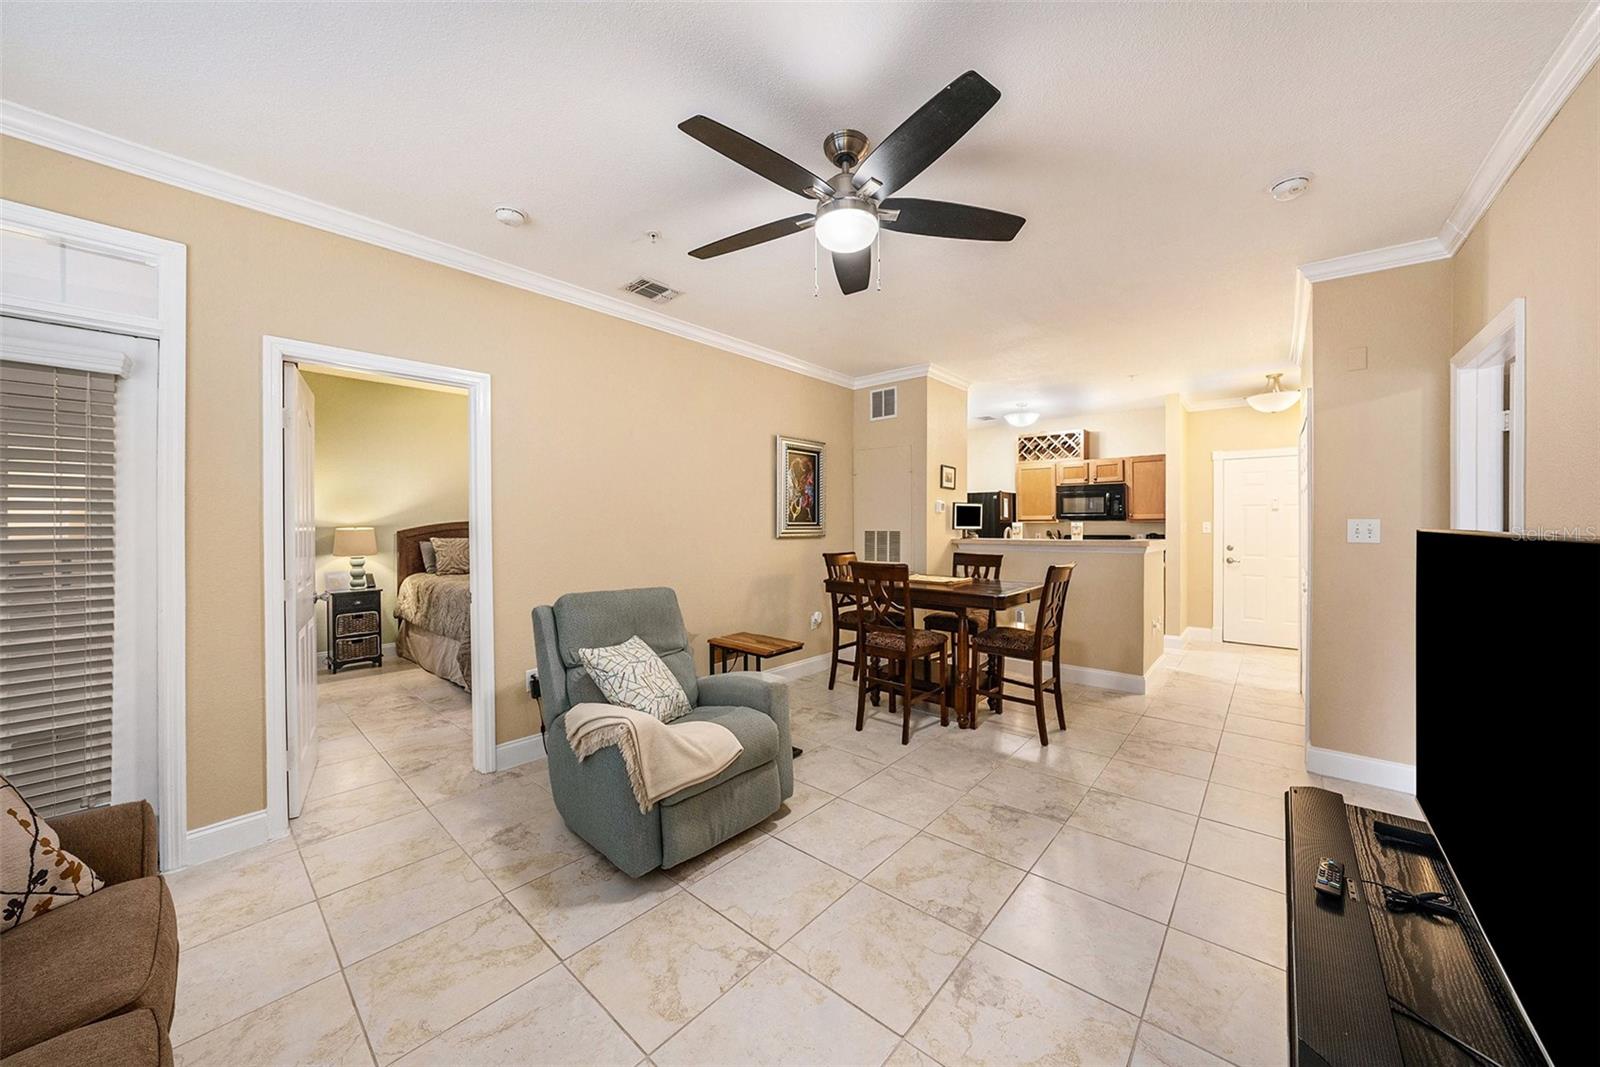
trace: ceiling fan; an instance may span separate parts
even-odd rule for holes
[[[818,204],[812,211],[761,225],[694,249],[688,254],[706,260],[813,228],[820,246],[830,252],[842,292],[847,295],[867,289],[871,275],[871,249],[881,227],[889,231],[968,240],[1011,241],[1026,219],[1000,211],[947,202],[891,196],[946,152],[991,109],[1002,94],[975,71],[968,71],[934,96],[875,147],[863,133],[849,128],[833,132],[823,140],[824,153],[839,172],[827,181],[767,147],[701,114],[679,123],[680,130],[768,180]]]

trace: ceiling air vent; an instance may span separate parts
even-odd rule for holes
[[[681,291],[675,290],[664,284],[644,277],[640,277],[623,286],[623,290],[640,296],[654,303],[664,304],[681,295]]]
[[[893,418],[897,416],[897,387],[888,387],[881,389],[873,390],[870,394],[870,420],[875,421]]]

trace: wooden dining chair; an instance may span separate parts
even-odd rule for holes
[[[830,593],[831,612],[833,629],[828,688],[832,690],[835,685],[837,669],[841,663],[852,668],[852,678],[859,678],[859,650],[852,660],[843,660],[840,653],[845,649],[858,649],[860,616],[853,593]],[[854,552],[823,552],[828,581],[852,581],[851,566],[858,559]],[[854,635],[851,641],[841,642],[842,632],[848,630]]]
[[[888,692],[890,715],[895,713],[897,701],[903,704],[902,745],[909,744],[912,706],[917,698],[938,694],[941,726],[949,724],[949,695],[946,688],[946,651],[950,638],[944,633],[915,627],[907,563],[873,563],[856,561],[851,568],[856,590],[856,609],[860,614],[857,655],[859,667],[856,730],[863,731],[868,693]],[[919,661],[938,662],[937,680],[929,671],[923,680],[916,679],[914,667]]]
[[[980,687],[975,670],[968,684],[968,707],[976,708],[978,697],[990,698],[991,702],[1009,700],[1034,706],[1041,746],[1049,744],[1044,707],[1044,693],[1053,692],[1058,723],[1062,730],[1066,728],[1060,674],[1060,635],[1069,584],[1075,564],[1049,566],[1034,626],[996,626],[981,631],[971,638],[973,654],[989,658],[990,670],[985,672],[992,681],[992,687]],[[1006,678],[1005,667],[1006,659],[1022,659],[1033,663],[1031,697],[1005,693],[1006,684],[1029,685],[1026,680]],[[1043,677],[1043,667],[1047,656],[1052,666],[1052,678],[1047,682]]]

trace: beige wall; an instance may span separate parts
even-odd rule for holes
[[[1214,534],[1203,533],[1203,524],[1214,521],[1214,452],[1297,447],[1302,408],[1298,405],[1278,414],[1263,414],[1245,406],[1187,413],[1184,425],[1182,522],[1181,527],[1182,557],[1189,562],[1183,571],[1184,591],[1183,595],[1184,627],[1212,628],[1213,624],[1213,584]]]
[[[395,534],[398,529],[439,522],[467,520],[469,503],[469,425],[467,396],[462,392],[409,386],[306,371],[304,376],[315,398],[315,441],[314,472],[318,589],[325,588],[319,576],[330,571],[348,573],[348,559],[331,555],[335,526],[375,526],[379,552],[367,558],[366,570],[381,589],[383,642],[395,641],[394,598],[397,592]],[[326,650],[326,612],[317,612],[318,648]]]
[[[861,552],[866,529],[902,529],[902,558],[913,571],[947,573],[951,563],[949,502],[965,499],[967,483],[967,391],[926,377],[894,382],[898,391],[895,418],[870,420],[870,388],[855,390],[854,417],[856,520],[854,533],[855,551]],[[946,464],[957,467],[957,489],[940,488],[940,466]],[[936,511],[936,501],[944,500],[946,511]]]
[[[1591,72],[1535,145],[1453,260],[1316,284],[1313,292],[1314,420],[1310,741],[1315,746],[1406,763],[1414,762],[1415,530],[1448,525],[1449,358],[1515,296],[1527,300],[1527,526],[1600,534],[1600,176],[1600,70]],[[1377,516],[1383,523],[1381,545],[1347,545],[1345,519]],[[1352,353],[1367,348],[1367,370],[1349,370]]]
[[[926,483],[927,501],[924,511],[927,520],[925,564],[927,573],[949,573],[952,565],[952,537],[959,536],[952,528],[951,501],[965,501],[968,482],[967,461],[968,449],[967,410],[967,391],[930,379],[927,383]],[[957,472],[955,490],[943,489],[940,484],[940,465],[954,466]],[[945,510],[941,513],[935,508],[938,501],[944,501]]]
[[[9,139],[0,142],[0,196],[183,243],[188,246],[188,824],[196,827],[261,809],[265,804],[264,669],[261,574],[260,396],[262,336],[272,334],[489,372],[492,376],[497,740],[505,742],[537,730],[536,706],[522,693],[522,674],[532,663],[530,607],[571,590],[664,584],[676,587],[697,649],[715,632],[746,628],[806,638],[809,613],[826,607],[817,552],[848,546],[853,523],[849,464],[831,461],[827,500],[830,536],[781,542],[773,537],[774,435],[780,432],[828,441],[832,461],[852,452],[849,391],[623,321]],[[241,580],[211,581],[221,559]]]
[[[1600,67],[1587,75],[1454,257],[1452,349],[1459,349],[1515,297],[1526,299],[1526,517],[1529,525],[1600,536]]]
[[[1179,395],[1170,393],[1164,400],[1164,435],[1166,443],[1166,513],[1174,519],[1166,525],[1167,540],[1163,626],[1166,635],[1179,636],[1187,624],[1186,575],[1190,565],[1184,543],[1184,517],[1187,504],[1185,489],[1185,474],[1188,458],[1185,446],[1188,414]]]

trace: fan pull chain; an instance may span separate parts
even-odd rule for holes
[[[876,269],[875,273],[877,281],[876,286],[876,291],[881,293],[882,289],[882,281],[881,236],[881,228],[874,238],[874,253],[876,260]]]
[[[820,294],[819,285],[818,265],[819,261],[818,241],[814,239],[810,242],[813,248],[813,298],[818,298]]]

